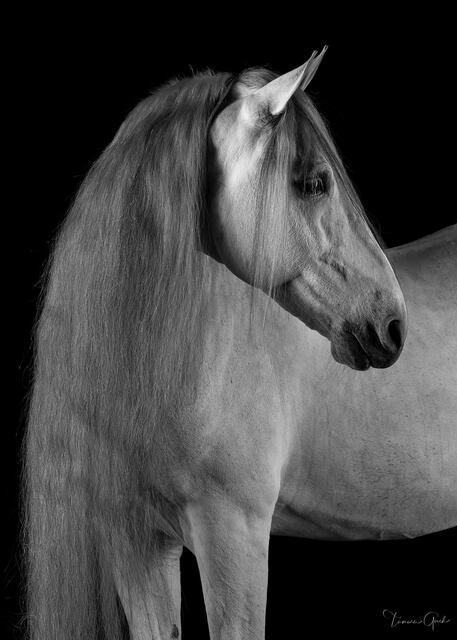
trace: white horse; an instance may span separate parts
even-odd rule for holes
[[[406,290],[412,326],[403,355],[393,369],[406,337],[406,305],[393,269],[373,235],[319,115],[303,92],[322,58],[314,55],[301,67],[278,78],[263,69],[248,70],[235,79],[223,74],[198,76],[163,87],[135,109],[87,177],[55,245],[37,336],[36,373],[26,443],[26,467],[29,624],[32,638],[121,638],[126,618],[132,640],[178,638],[181,632],[179,559],[184,545],[196,554],[212,639],[260,639],[264,637],[269,533],[327,537],[373,537],[417,535],[455,525],[455,396],[452,383],[456,359],[445,352],[456,345],[450,318],[456,302],[440,291],[455,281],[455,260],[444,242],[424,255],[434,265],[419,281],[412,248],[391,254]],[[427,278],[437,277],[440,287],[429,284]]]

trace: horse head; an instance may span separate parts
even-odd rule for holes
[[[215,116],[210,131],[210,169],[213,185],[210,198],[210,224],[214,247],[220,260],[236,275],[249,284],[265,291],[289,312],[330,340],[333,357],[339,362],[358,370],[391,366],[400,355],[406,335],[406,309],[403,295],[393,270],[369,223],[321,117],[305,92],[322,58],[325,48],[319,56],[313,55],[304,65],[278,77],[263,68],[244,71],[233,86],[230,99]]]

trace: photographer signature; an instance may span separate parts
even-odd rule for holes
[[[411,617],[403,617],[396,611],[392,611],[388,609],[384,609],[382,613],[383,617],[390,621],[390,629],[402,625],[422,625],[431,628],[433,632],[435,629],[435,625],[447,624],[452,620],[445,615],[441,615],[433,611],[429,611],[419,618]]]

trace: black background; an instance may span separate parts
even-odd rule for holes
[[[7,100],[12,116],[4,122],[4,134],[14,139],[8,165],[13,170],[5,191],[14,197],[6,215],[14,230],[6,236],[7,283],[12,285],[8,317],[13,320],[5,348],[13,348],[9,418],[4,427],[4,510],[6,527],[5,618],[10,629],[19,624],[20,610],[17,598],[20,573],[17,544],[18,510],[18,455],[24,418],[24,400],[30,384],[30,341],[38,291],[37,285],[53,235],[87,170],[109,142],[131,108],[159,84],[176,75],[185,75],[206,68],[236,72],[253,65],[266,65],[283,73],[303,63],[315,48],[330,47],[309,90],[328,122],[364,205],[389,246],[411,241],[457,221],[452,190],[451,98],[455,79],[450,16],[421,13],[401,16],[391,8],[360,10],[356,16],[334,16],[328,6],[315,15],[306,8],[279,16],[279,8],[246,25],[246,16],[224,6],[206,16],[143,14],[136,12],[101,17],[82,10],[15,17],[9,25],[13,36],[8,66],[13,82]],[[271,540],[267,638],[313,638],[346,633],[351,637],[419,637],[433,632],[422,627],[389,629],[381,610],[390,608],[405,617],[420,617],[431,609],[454,620],[434,631],[437,636],[449,635],[457,617],[453,591],[447,582],[455,572],[456,529],[414,540],[377,543],[334,543],[276,538]],[[205,638],[206,625],[194,559],[187,552],[183,559],[184,604],[184,638]]]

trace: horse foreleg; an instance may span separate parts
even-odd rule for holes
[[[162,539],[156,544],[156,551],[150,565],[139,579],[138,572],[127,570],[116,572],[116,586],[129,626],[131,640],[169,640],[181,637],[181,597],[180,574],[180,558],[183,549],[182,545],[168,538]]]
[[[217,498],[202,502],[187,509],[187,514],[190,525],[190,536],[199,567],[211,640],[264,640],[268,570],[268,549],[271,520],[270,514],[260,515],[246,512],[229,501]]]

